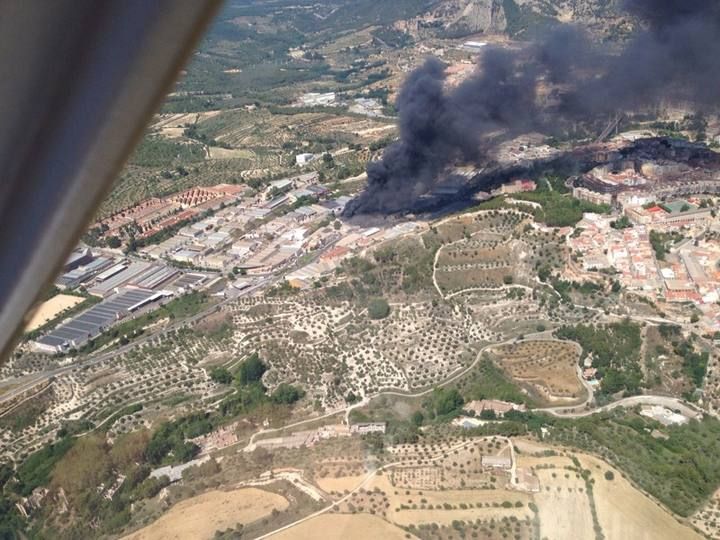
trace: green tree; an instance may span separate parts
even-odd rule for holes
[[[262,361],[257,353],[254,353],[240,365],[237,375],[238,381],[241,385],[247,385],[261,380],[262,376],[268,369],[266,365]]]
[[[222,384],[229,384],[233,381],[233,376],[227,368],[219,366],[211,368],[209,376],[215,382]]]
[[[368,314],[370,318],[375,320],[382,319],[388,316],[390,312],[390,307],[388,303],[385,299],[381,298],[374,298],[369,301],[368,306]]]
[[[301,399],[303,395],[303,391],[287,383],[281,383],[273,392],[271,397],[274,402],[281,404],[292,404]]]
[[[453,416],[459,413],[464,403],[464,399],[456,388],[446,389],[448,388],[435,388],[429,399],[426,403],[426,407],[432,412],[434,416]]]
[[[480,419],[485,420],[496,420],[497,416],[494,410],[490,409],[485,409],[481,411],[480,415]]]
[[[107,243],[108,247],[115,249],[120,247],[121,243],[120,239],[116,236],[111,236],[107,238]]]

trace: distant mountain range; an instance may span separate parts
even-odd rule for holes
[[[275,26],[285,27],[289,31],[303,33],[307,39],[312,35],[330,37],[342,32],[353,31],[369,26],[394,26],[418,37],[460,38],[477,33],[505,33],[514,38],[530,39],[539,32],[561,22],[576,22],[589,29],[598,39],[614,41],[622,39],[633,31],[634,21],[622,11],[622,0],[394,0],[390,1],[368,0],[269,0],[261,2],[249,0],[229,0],[220,19],[228,22],[242,20],[271,22]]]
[[[401,25],[407,31],[418,36],[459,37],[479,33],[505,33],[514,38],[531,38],[540,31],[560,23],[578,23],[589,29],[598,39],[612,41],[621,40],[632,32],[635,22],[623,12],[620,5],[621,0],[438,0],[423,13],[405,20]]]

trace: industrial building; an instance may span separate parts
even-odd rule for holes
[[[99,257],[86,264],[77,267],[70,271],[63,274],[56,279],[55,284],[59,289],[72,289],[76,288],[84,282],[90,279],[113,265],[113,260],[106,257]]]
[[[107,299],[76,316],[47,334],[33,342],[34,349],[38,351],[52,354],[66,351],[72,348],[77,348],[82,346],[90,340],[109,328],[114,324],[145,306],[172,294],[167,291],[151,291],[139,290],[125,290],[112,297]]]
[[[88,289],[89,294],[101,297],[107,297],[115,293],[117,289],[149,268],[151,264],[146,262],[138,261],[139,262],[123,263],[114,266],[102,274],[97,276],[95,285]],[[119,271],[115,272],[113,271],[119,267]]]
[[[320,93],[314,92],[303,94],[299,99],[298,105],[307,107],[322,106],[327,106],[334,105],[336,101],[336,96],[335,92]]]
[[[68,258],[65,263],[63,267],[63,272],[69,272],[73,270],[82,265],[87,264],[93,260],[93,256],[91,250],[88,248],[78,248],[73,251]]]

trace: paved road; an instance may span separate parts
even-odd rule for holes
[[[691,418],[696,418],[704,412],[681,399],[673,397],[656,395],[640,395],[620,399],[604,406],[592,408],[588,410],[578,411],[577,408],[563,408],[543,409],[542,411],[553,415],[559,417],[573,418],[586,417],[596,413],[603,412],[620,407],[632,407],[638,405],[656,405],[666,407],[672,410],[678,410],[683,414]]]

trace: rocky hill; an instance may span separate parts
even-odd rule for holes
[[[561,22],[566,23],[576,22],[588,28],[598,39],[614,41],[621,40],[631,32],[635,22],[624,14],[620,6],[621,0],[440,0],[424,13],[399,23],[405,30],[418,37],[461,37],[481,33],[504,33],[517,39],[530,38],[538,32]]]

